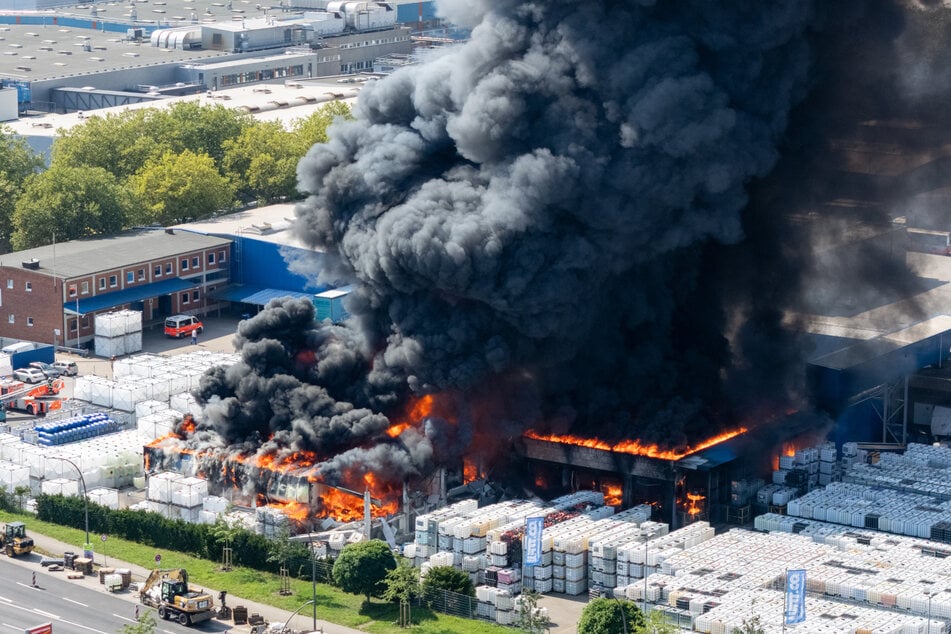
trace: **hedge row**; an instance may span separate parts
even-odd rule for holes
[[[161,549],[174,550],[212,561],[220,561],[224,544],[215,533],[215,527],[207,524],[196,524],[166,518],[155,512],[127,509],[115,510],[90,502],[88,506],[89,532],[96,534],[104,533]],[[283,556],[279,556],[282,543],[245,530],[235,531],[233,544],[234,563],[259,570],[277,573],[285,556],[290,574],[309,579],[312,568],[308,550],[304,544],[294,542],[282,544],[286,551]],[[36,499],[38,520],[85,530],[84,500],[78,497],[57,495],[41,495]]]

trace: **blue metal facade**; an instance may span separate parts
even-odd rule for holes
[[[314,255],[304,250],[242,236],[229,236],[235,240],[232,262],[232,281],[239,284],[301,292],[314,293],[326,290],[329,286],[314,286],[307,278],[291,272],[282,252],[295,252],[312,257]]]
[[[436,19],[435,3],[432,0],[428,1],[402,4],[397,7],[397,22],[403,24],[412,24],[421,21],[430,21]]]

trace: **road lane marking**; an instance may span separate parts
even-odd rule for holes
[[[163,629],[162,632],[166,633],[167,634],[176,634],[175,632]]]
[[[2,626],[12,629],[18,632],[23,632],[23,628],[14,626],[6,623],[2,623]]]
[[[1,596],[0,595],[0,600],[10,603],[12,603],[12,600],[8,598]]]
[[[85,607],[89,607],[88,604],[83,603],[69,598],[67,597],[63,597],[62,596],[63,600]]]
[[[19,582],[15,582],[19,585],[23,587],[38,591],[42,591],[42,588]]]
[[[37,613],[52,619],[58,620],[62,620],[60,616],[50,613],[33,607],[33,611]]]
[[[132,623],[136,623],[137,621],[133,619],[128,618],[124,616],[119,615],[115,613],[112,613],[112,616]]]

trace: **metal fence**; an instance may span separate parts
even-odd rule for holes
[[[450,615],[473,619],[477,618],[477,598],[441,589],[424,588],[422,594],[416,600],[416,605]]]

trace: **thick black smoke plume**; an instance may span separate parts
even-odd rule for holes
[[[327,252],[321,270],[298,267],[316,279],[354,282],[347,327],[315,326],[307,302],[278,301],[240,327],[237,341],[245,363],[205,378],[199,398],[208,405],[196,439],[207,446],[250,452],[316,451],[324,478],[340,482],[353,470],[378,470],[396,478],[423,474],[435,463],[459,456],[475,437],[501,441],[530,427],[610,437],[635,437],[677,447],[746,421],[764,403],[775,409],[803,396],[793,369],[799,355],[782,323],[783,310],[800,290],[804,243],[783,219],[787,202],[810,189],[792,177],[804,173],[794,165],[762,183],[777,163],[781,143],[805,150],[826,124],[793,111],[812,87],[843,79],[814,54],[857,43],[866,32],[849,37],[850,24],[884,21],[879,2],[777,2],[552,0],[442,0],[439,11],[452,23],[473,27],[471,40],[364,88],[352,121],[334,123],[327,143],[315,146],[298,167],[301,189],[311,195],[298,208],[298,232],[307,244]],[[429,393],[451,401],[451,410],[393,439],[385,431],[414,395]],[[787,130],[791,114],[799,121],[792,137]],[[752,205],[747,192],[754,183],[759,194]],[[892,33],[875,44],[888,50]]]
[[[366,88],[353,121],[335,125],[329,143],[316,147],[298,167],[301,186],[313,195],[298,209],[303,240],[339,255],[337,274],[359,281],[353,310],[374,351],[374,374],[417,391],[456,389],[491,394],[518,378],[521,393],[542,404],[524,423],[559,420],[566,426],[578,421],[591,433],[642,437],[677,445],[718,425],[712,416],[726,405],[720,375],[732,362],[722,302],[700,284],[709,244],[733,244],[744,239],[740,213],[747,201],[746,185],[772,168],[790,108],[804,95],[810,56],[805,36],[811,15],[810,2],[736,4],[719,2],[510,2],[441,3],[449,20],[474,26],[470,43]]]

